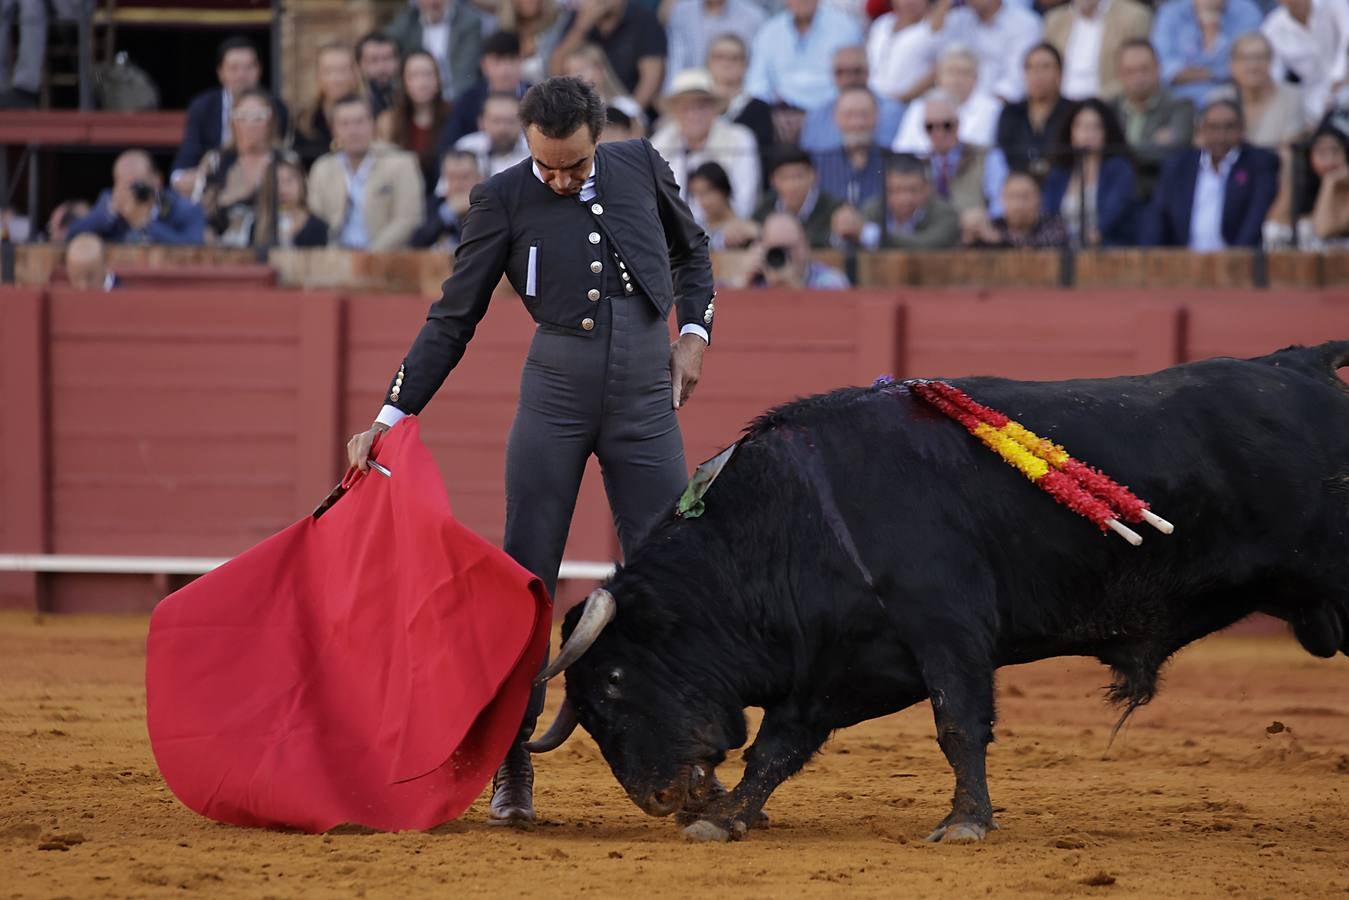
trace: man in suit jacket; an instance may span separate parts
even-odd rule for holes
[[[460,359],[504,274],[538,324],[521,381],[520,404],[506,450],[506,516],[504,549],[553,593],[577,494],[588,457],[598,456],[624,555],[629,558],[655,520],[670,509],[688,479],[676,413],[696,385],[714,317],[713,281],[706,236],[695,222],[666,163],[645,140],[596,144],[605,124],[605,106],[593,89],[577,78],[558,77],[532,87],[520,108],[532,157],[474,187],[452,273],[387,390],[385,404],[370,429],[351,438],[347,454],[352,464],[364,468],[375,437],[407,414],[419,414]],[[523,743],[516,743],[496,773],[489,822],[503,824],[532,822],[532,765]],[[530,736],[543,703],[543,690],[536,690],[521,727],[520,741]],[[672,348],[665,318],[675,308],[681,335]]]
[[[419,49],[430,53],[440,66],[443,95],[446,100],[453,100],[457,94],[471,86],[477,79],[480,53],[483,37],[483,17],[468,0],[416,0],[415,5],[404,10],[385,30],[398,44],[401,57]]]
[[[231,143],[230,117],[234,99],[259,85],[261,66],[256,48],[244,37],[231,37],[222,42],[217,51],[217,76],[221,86],[200,93],[190,102],[186,115],[184,137],[172,164],[170,183],[181,195],[192,195],[197,181],[197,166],[208,151],[219,149]],[[288,133],[288,111],[279,98],[272,97],[276,118],[274,133],[280,138]]]
[[[416,155],[374,140],[374,125],[368,100],[354,95],[338,101],[333,110],[334,142],[338,149],[317,159],[310,173],[307,192],[309,209],[314,215],[330,224],[330,243],[355,249],[378,251],[406,247],[424,217],[424,195],[422,175]]]
[[[1135,0],[1073,0],[1052,10],[1045,17],[1044,40],[1060,51],[1064,64],[1062,94],[1070,100],[1082,100],[1092,97],[1111,99],[1120,93],[1120,84],[1116,69],[1119,49],[1126,41],[1148,38],[1152,19],[1151,9]]]
[[[1263,222],[1279,188],[1279,160],[1277,154],[1243,143],[1244,124],[1240,108],[1233,100],[1221,99],[1210,102],[1199,115],[1198,147],[1177,151],[1163,166],[1160,182],[1143,225],[1141,244],[1149,246],[1187,246],[1194,251],[1209,252],[1232,247],[1259,247]]]

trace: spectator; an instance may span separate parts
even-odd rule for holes
[[[209,151],[200,165],[204,176],[200,204],[217,244],[234,247],[246,247],[252,245],[256,222],[268,212],[260,208],[259,200],[262,186],[270,176],[275,144],[273,107],[269,93],[255,88],[239,95],[232,109],[232,144],[221,151]]]
[[[1209,103],[1199,115],[1197,148],[1178,149],[1163,165],[1159,186],[1143,222],[1142,243],[1147,246],[1186,246],[1200,253],[1235,247],[1255,247],[1261,244],[1262,224],[1279,188],[1279,161],[1277,155],[1243,142],[1244,124],[1239,106],[1231,100],[1221,99]]]
[[[965,242],[979,247],[1029,249],[1063,247],[1068,240],[1061,218],[1043,213],[1040,187],[1034,177],[1025,172],[1011,172],[1003,184],[1001,195],[1002,216],[977,223]]]
[[[760,203],[754,213],[754,220],[763,224],[772,213],[783,213],[793,216],[799,220],[811,247],[822,248],[830,246],[832,239],[832,226],[834,214],[844,203],[820,189],[815,169],[809,155],[800,149],[783,147],[776,151],[770,164],[770,179],[771,190]]]
[[[646,133],[646,109],[628,94],[609,63],[604,51],[596,45],[590,44],[569,52],[564,57],[562,74],[580,78],[595,89],[607,106],[613,106],[621,110],[630,117],[642,136]]]
[[[428,199],[426,213],[423,223],[412,236],[411,243],[414,247],[452,251],[460,242],[462,225],[469,208],[471,191],[483,178],[476,155],[466,151],[452,150],[442,159],[439,179]]]
[[[1062,217],[1070,241],[1074,247],[1128,246],[1137,244],[1135,211],[1136,183],[1122,128],[1114,114],[1103,101],[1093,98],[1079,103],[1064,123],[1051,156],[1053,165],[1045,181],[1043,199],[1046,215]]]
[[[674,74],[706,65],[712,42],[718,37],[725,34],[733,35],[746,45],[751,40],[767,18],[763,8],[753,0],[675,0],[666,21],[669,35],[668,73],[666,90],[671,89]]]
[[[69,228],[75,221],[88,215],[91,210],[91,205],[87,201],[75,199],[62,202],[53,209],[48,218],[46,236],[47,241],[54,243],[63,243],[67,241]]]
[[[1001,101],[976,89],[977,81],[978,61],[971,51],[955,48],[946,51],[938,62],[936,84],[957,105],[960,123],[959,139],[968,144],[988,148],[994,143],[1002,107]],[[897,152],[924,155],[930,151],[931,145],[925,130],[925,101],[920,98],[909,105],[905,112],[900,128],[892,147]]]
[[[48,13],[46,0],[0,0],[0,109],[36,108],[43,75],[47,37]],[[16,57],[11,57],[11,32],[17,24],[18,34]]]
[[[836,49],[861,43],[862,35],[857,25],[848,15],[828,6],[821,7],[820,0],[785,0],[785,9],[768,20],[753,38],[746,82],[747,92],[770,104],[783,102],[801,110],[813,109],[831,100],[836,93],[829,76],[831,59]]]
[[[455,98],[451,116],[437,138],[441,155],[460,138],[475,130],[487,96],[492,93],[514,93],[522,99],[530,84],[522,79],[522,66],[519,37],[512,32],[499,30],[487,36],[483,41],[480,62],[482,78]]]
[[[688,188],[697,220],[708,236],[710,250],[739,249],[750,245],[758,236],[759,226],[751,220],[738,216],[731,205],[731,184],[725,169],[716,162],[706,162],[693,171],[688,177]]]
[[[1284,149],[1310,131],[1316,122],[1308,115],[1301,90],[1293,85],[1275,82],[1272,77],[1273,51],[1269,40],[1258,31],[1239,36],[1232,44],[1230,63],[1233,85],[1214,92],[1214,96],[1222,94],[1237,100],[1241,107],[1246,124],[1246,140],[1255,146],[1273,150]]]
[[[939,37],[945,46],[962,46],[973,51],[977,59],[979,91],[1008,103],[1021,100],[1025,93],[1024,77],[1020,62],[1030,48],[1040,41],[1042,26],[1039,16],[1022,6],[1006,3],[1001,0],[966,0],[965,4],[951,10],[947,15]]]
[[[1346,68],[1349,63],[1349,5],[1341,0],[1282,0],[1280,6],[1268,14],[1260,30],[1271,43],[1276,61],[1282,72],[1295,78],[1302,87],[1309,114],[1313,119],[1319,119],[1335,101],[1335,95],[1347,80]]]
[[[552,65],[553,74],[565,74],[565,61],[569,54],[587,44],[599,46],[622,86],[644,110],[653,108],[665,80],[667,42],[664,28],[651,10],[631,0],[578,0],[575,11],[568,21],[567,30],[554,53]]]
[[[843,90],[833,105],[837,128],[841,137],[841,144],[832,149],[814,152],[812,156],[822,191],[858,208],[883,193],[883,173],[885,149],[876,142],[877,99],[867,87],[851,87]]]
[[[1120,47],[1118,70],[1123,94],[1112,104],[1122,124],[1132,154],[1137,164],[1141,196],[1150,196],[1164,160],[1176,150],[1192,145],[1194,118],[1193,104],[1188,100],[1171,95],[1161,85],[1158,61],[1151,44],[1144,40],[1129,41]]]
[[[325,220],[309,212],[304,169],[298,156],[289,150],[276,155],[274,182],[264,182],[261,203],[264,209],[277,208],[276,221],[277,236],[274,242],[271,237],[272,223],[270,216],[264,216],[257,226],[257,244],[267,246],[310,248],[327,246],[330,239],[330,228]],[[274,205],[270,199],[274,188],[278,199]]]
[[[1094,97],[1115,98],[1120,92],[1119,78],[1116,71],[1120,47],[1130,40],[1148,39],[1152,19],[1151,8],[1133,0],[1072,0],[1048,12],[1045,19],[1045,41],[1058,49],[1063,61],[1062,94],[1070,100],[1083,100]]]
[[[322,45],[316,57],[318,94],[315,99],[298,114],[293,147],[306,166],[312,165],[313,161],[331,150],[334,134],[332,119],[336,103],[343,98],[361,94],[361,85],[353,51],[342,43]]]
[[[376,122],[383,112],[392,107],[399,79],[400,57],[397,42],[383,32],[371,32],[362,37],[354,47],[359,72],[367,88]]]
[[[1006,164],[1000,152],[969,145],[959,140],[959,113],[951,99],[938,89],[927,96],[924,111],[924,127],[931,144],[928,160],[930,182],[936,196],[949,202],[961,217],[984,213],[990,198],[998,197],[1006,172]]]
[[[799,220],[790,214],[773,213],[764,220],[760,238],[749,250],[748,266],[739,287],[765,287],[783,289],[844,290],[852,286],[843,272],[812,259],[806,235]]]
[[[354,249],[378,251],[403,248],[422,221],[424,202],[422,179],[415,155],[374,140],[374,124],[369,104],[362,96],[352,95],[338,100],[333,107],[334,150],[315,161],[308,179],[308,201],[311,212],[330,225],[330,244]]]
[[[951,204],[934,194],[929,183],[927,163],[913,155],[903,154],[892,159],[887,167],[884,197],[874,200],[859,214],[848,208],[841,212],[835,223],[835,232],[840,239],[871,249],[939,249],[955,246],[962,235],[959,217]]]
[[[746,127],[754,134],[762,160],[776,143],[772,110],[768,104],[744,91],[744,80],[748,66],[748,54],[746,42],[734,35],[726,34],[713,39],[708,51],[707,66],[714,83],[714,90],[722,103],[724,120]]]
[[[108,292],[120,286],[117,277],[108,267],[105,243],[98,235],[90,233],[76,235],[68,244],[65,251],[64,264],[67,279],[72,288],[79,290]]]
[[[617,107],[609,106],[606,110],[606,120],[604,129],[600,134],[599,143],[632,140],[641,136],[635,127],[632,118]]]
[[[1032,48],[1024,57],[1026,99],[1008,105],[1001,113],[997,127],[997,144],[1006,158],[1007,164],[1012,171],[1027,171],[1041,179],[1048,171],[1047,144],[1061,131],[1063,122],[1072,109],[1072,104],[1061,95],[1062,58],[1051,44],[1041,44]]]
[[[427,51],[437,62],[444,99],[450,100],[473,84],[477,78],[484,23],[482,15],[466,0],[416,0],[395,18],[385,31],[399,44],[400,55],[405,57],[417,50]]]
[[[550,60],[566,29],[566,18],[562,15],[558,0],[499,0],[497,19],[498,28],[502,31],[516,34],[519,42],[519,54],[521,62],[521,80],[531,84],[540,82],[548,76]]]
[[[1253,0],[1168,0],[1158,8],[1153,22],[1152,41],[1160,61],[1161,74],[1173,93],[1197,104],[1203,102],[1208,93],[1228,78],[1231,43],[1240,35],[1260,28],[1262,15]]]
[[[520,115],[520,99],[513,93],[489,94],[479,121],[479,130],[462,138],[456,142],[454,149],[474,154],[478,160],[480,171],[490,177],[530,157],[530,152],[524,136]]]
[[[219,149],[231,143],[231,113],[233,102],[245,92],[259,87],[261,66],[256,48],[245,38],[231,37],[222,42],[217,51],[217,76],[220,86],[203,92],[194,97],[187,109],[184,136],[172,165],[170,180],[173,189],[186,196],[194,194],[199,186],[198,165],[207,151]],[[273,96],[274,130],[277,135],[285,135],[289,126],[286,106]]]
[[[808,112],[802,127],[800,146],[809,152],[836,150],[842,145],[842,137],[835,116],[836,97]],[[868,89],[868,70],[865,49],[861,46],[842,47],[835,52],[832,65],[835,88],[839,93],[852,88]],[[887,98],[878,98],[874,138],[875,143],[887,147],[893,142],[901,121],[904,110],[903,106]]]
[[[89,214],[71,224],[67,232],[70,237],[84,233],[93,233],[110,243],[146,243],[180,245],[201,245],[204,237],[204,214],[199,206],[171,191],[163,191],[161,178],[147,152],[133,148],[120,154],[113,165],[113,187],[103,191]]]
[[[867,54],[870,72],[869,85],[874,92],[895,102],[907,104],[923,94],[934,85],[934,71],[940,45],[937,35],[949,6],[945,1],[931,7],[927,0],[892,0],[893,10],[880,16],[870,27],[867,42]]]
[[[429,187],[435,183],[439,170],[438,140],[450,121],[451,105],[444,100],[439,81],[439,71],[433,56],[423,51],[414,51],[403,58],[399,75],[399,87],[392,106],[379,116],[376,123],[377,138],[412,153],[418,158],[424,183]]]
[[[761,175],[758,151],[752,133],[745,127],[721,120],[718,115],[718,104],[710,74],[705,70],[697,69],[679,73],[665,102],[669,114],[652,139],[653,147],[669,162],[676,181],[687,189],[688,174],[706,161],[718,162],[728,174],[732,189],[732,206],[738,215],[746,216],[755,209]]]
[[[1299,248],[1310,250],[1342,249],[1349,246],[1349,136],[1331,127],[1321,127],[1313,136],[1308,152],[1308,177],[1304,195],[1298,209],[1297,230]]]

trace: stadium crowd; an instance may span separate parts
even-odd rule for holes
[[[148,153],[132,148],[115,159],[110,186],[91,205],[73,198],[52,213],[47,236],[55,241],[90,233],[108,242],[390,249],[455,247],[473,185],[530,155],[520,128],[519,102],[529,85],[553,74],[576,75],[594,86],[609,106],[604,141],[647,136],[670,164],[716,249],[749,248],[748,283],[846,287],[843,273],[810,260],[809,248],[1085,247],[1174,246],[1201,252],[1233,247],[1341,248],[1349,239],[1349,0],[1166,0],[1155,8],[1135,0],[671,0],[413,0],[388,25],[353,44],[324,44],[313,61],[316,92],[291,111],[263,84],[260,54],[246,39],[230,38],[219,46],[216,84],[191,101],[181,145],[169,173],[158,173]],[[0,103],[23,105],[33,63],[0,42]],[[0,0],[7,30],[27,0]]]

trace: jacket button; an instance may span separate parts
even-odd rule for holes
[[[626,282],[630,280],[630,276],[628,272],[625,271],[621,273],[622,280]]]
[[[592,302],[597,302],[600,298],[601,295],[599,290],[593,288],[588,291],[587,295],[588,299]]]
[[[593,203],[590,208],[592,213],[598,216],[603,214],[603,206],[599,203]]]
[[[581,321],[582,330],[589,331],[593,330],[595,323],[593,319],[588,316]]]
[[[602,264],[599,260],[595,260],[590,263],[590,270],[592,273],[599,274],[602,270]]]
[[[632,293],[634,290],[633,285],[629,282],[624,284],[624,288],[626,293]]]
[[[597,232],[592,232],[588,234],[588,239],[591,244],[598,244],[600,240],[600,234]]]

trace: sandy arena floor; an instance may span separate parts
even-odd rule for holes
[[[999,690],[1001,722],[990,759],[991,785],[1002,828],[980,847],[940,847],[920,840],[946,812],[952,780],[934,740],[926,706],[840,734],[811,766],[770,800],[773,826],[741,843],[715,846],[686,844],[668,821],[648,819],[625,798],[588,739],[576,740],[540,763],[538,804],[544,820],[532,834],[486,828],[481,800],[462,820],[429,833],[296,835],[237,829],[201,819],[175,802],[155,771],[143,725],[143,619],[46,619],[0,615],[0,898],[209,896],[285,897],[568,896],[874,896],[1349,897],[1349,659],[1315,661],[1283,638],[1221,637],[1181,654],[1158,701],[1138,714],[1107,756],[1112,715],[1098,699],[1108,674],[1092,662],[1057,660],[1003,672]]]

